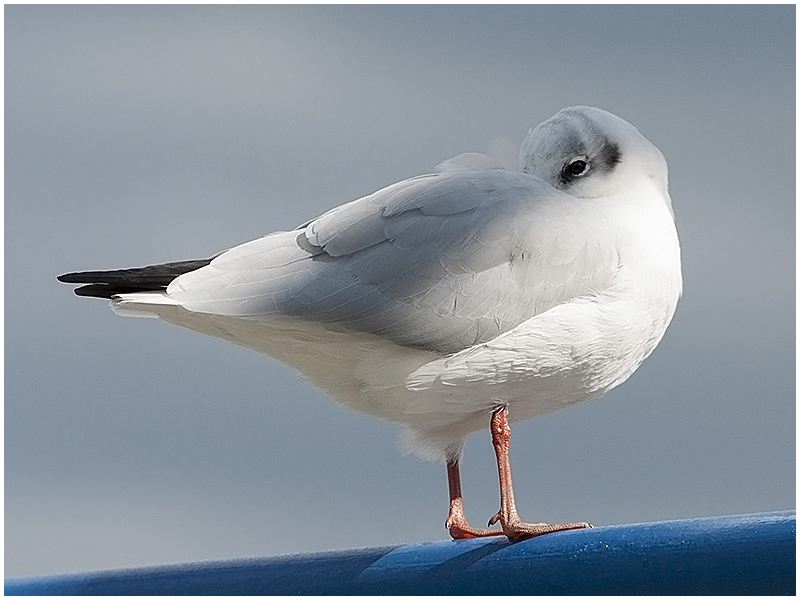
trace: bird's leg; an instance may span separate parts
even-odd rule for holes
[[[489,522],[489,527],[499,521],[502,527],[502,532],[511,540],[523,539],[537,536],[556,531],[573,529],[590,528],[590,524],[585,522],[558,524],[534,523],[525,523],[521,521],[516,509],[511,478],[511,473],[509,453],[510,429],[507,414],[507,407],[503,406],[493,412],[491,420],[491,432],[493,444],[496,453],[499,473],[501,506],[499,511]]]
[[[460,478],[459,462],[457,458],[452,460],[448,459],[447,464],[448,483],[450,498],[450,508],[449,515],[446,521],[445,526],[449,531],[452,538],[457,539],[503,535],[505,533],[501,530],[475,529],[469,526],[464,514]]]

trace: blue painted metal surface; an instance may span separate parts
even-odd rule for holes
[[[6,580],[5,595],[270,595],[403,594],[426,595],[455,594],[583,594],[757,594],[762,595],[795,594],[795,511],[789,511],[605,527],[555,533],[513,544],[504,539],[488,538],[327,552],[322,553]]]

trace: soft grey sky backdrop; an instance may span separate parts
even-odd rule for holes
[[[485,150],[489,141],[504,135],[519,144],[528,130],[566,105],[595,104],[628,119],[666,154],[684,259],[685,294],[665,340],[631,380],[606,397],[514,427],[512,449],[517,499],[523,518],[550,521],[590,520],[595,525],[792,508],[795,500],[795,6],[519,7],[5,6],[5,563],[7,576],[444,539],[447,495],[444,467],[399,455],[395,427],[339,407],[270,358],[154,320],[118,318],[102,302],[76,298],[55,276],[71,270],[125,267],[186,258],[200,258],[274,230],[290,228],[332,207],[433,167],[454,154]],[[497,510],[497,480],[488,431],[470,438],[463,469],[467,515],[478,525]]]

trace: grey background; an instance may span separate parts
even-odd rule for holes
[[[153,320],[118,318],[101,302],[77,298],[54,277],[69,270],[125,267],[186,258],[200,258],[274,230],[291,228],[327,209],[431,168],[459,152],[484,151],[490,140],[503,135],[520,144],[528,129],[569,104],[596,104],[631,121],[667,155],[684,260],[685,294],[663,343],[632,378],[606,397],[514,427],[512,448],[517,500],[523,518],[548,521],[589,520],[595,525],[793,508],[795,495],[794,325],[795,221],[795,7],[729,7],[431,7],[5,6],[5,568],[9,576],[443,539],[448,496],[443,466],[399,455],[395,427],[339,407],[270,358]],[[497,481],[488,431],[468,442],[463,473],[467,515],[478,526],[497,510]]]

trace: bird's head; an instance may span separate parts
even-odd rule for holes
[[[665,159],[659,150],[626,121],[606,111],[594,107],[577,106],[563,109],[530,131],[520,149],[520,160],[524,171],[541,179],[558,189],[576,197],[593,198],[612,196],[626,189],[633,189],[646,177],[663,193],[666,203],[670,202],[667,190],[667,167]]]

